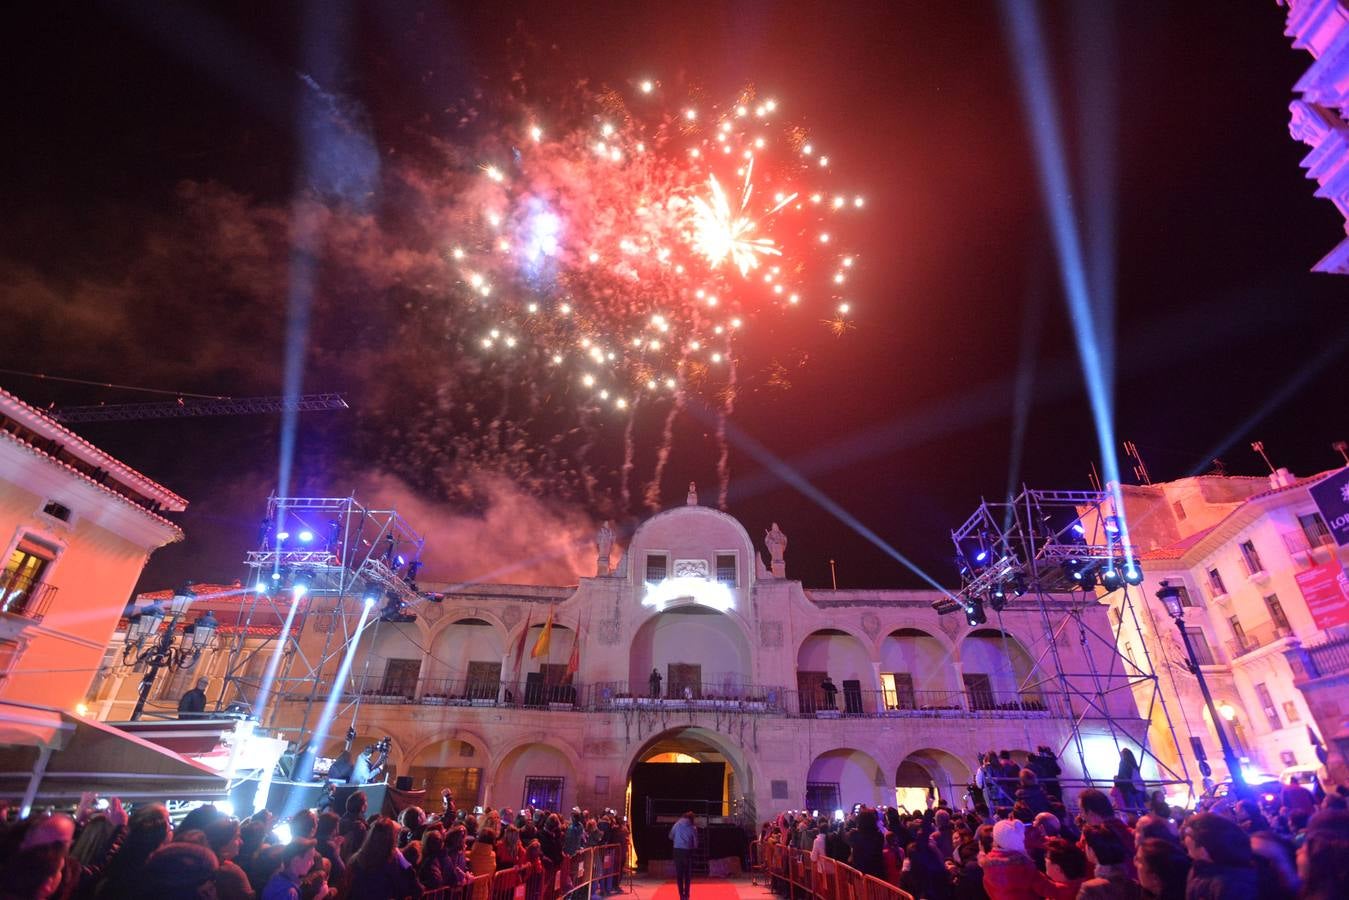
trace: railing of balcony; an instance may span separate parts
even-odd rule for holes
[[[515,708],[563,711],[620,712],[630,710],[682,710],[820,718],[938,718],[942,717],[1019,718],[1071,717],[1072,711],[1063,694],[984,690],[839,690],[830,706],[823,691],[800,691],[760,685],[682,684],[653,696],[649,683],[634,685],[622,681],[550,685],[534,682],[508,682],[456,679],[422,679],[416,682],[369,686],[359,694],[363,704]],[[287,684],[281,691],[288,700],[307,700],[314,685],[310,681]],[[330,685],[319,683],[316,696],[326,697]],[[355,699],[356,691],[347,690],[344,699]]]
[[[1307,553],[1316,548],[1333,544],[1333,536],[1328,532],[1319,532],[1311,536],[1301,530],[1282,532],[1282,537],[1286,550],[1291,554]]]
[[[1250,629],[1246,629],[1244,635],[1227,641],[1227,650],[1230,658],[1234,659],[1271,644],[1283,638],[1289,637],[1292,633],[1288,627],[1267,621]]]
[[[831,705],[825,695],[818,690],[806,692],[788,691],[786,707],[789,715],[818,718],[845,717],[962,717],[971,715],[981,717],[1042,717],[1071,715],[1061,695],[1028,692],[981,690],[963,690],[931,691],[898,689],[893,691],[883,690],[839,691]]]
[[[1330,640],[1318,645],[1305,647],[1305,653],[1314,670],[1311,675],[1319,677],[1349,672],[1349,636]]]
[[[0,575],[0,612],[41,622],[59,589],[55,586],[26,576],[14,575],[10,576]]]

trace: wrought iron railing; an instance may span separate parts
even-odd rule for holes
[[[1319,547],[1333,545],[1333,538],[1329,531],[1318,531],[1310,535],[1305,530],[1300,530],[1284,532],[1281,536],[1287,551],[1291,554],[1307,553]]]
[[[557,711],[608,712],[643,711],[684,711],[767,715],[808,718],[913,718],[972,717],[987,718],[1067,717],[1074,715],[1064,695],[1056,693],[983,689],[964,690],[840,689],[831,698],[823,690],[803,691],[763,685],[687,684],[653,690],[649,682],[639,685],[618,681],[578,684],[454,679],[383,682],[344,691],[343,698],[368,704],[456,707],[524,708]],[[327,696],[329,684],[295,680],[278,688],[287,700],[306,700],[314,690],[317,696]]]
[[[1271,621],[1267,621],[1253,628],[1244,630],[1243,634],[1228,641],[1227,646],[1229,658],[1236,659],[1281,639],[1291,636],[1292,632],[1288,627]]]
[[[58,590],[55,586],[29,576],[15,575],[0,575],[0,612],[39,621],[44,617]]]

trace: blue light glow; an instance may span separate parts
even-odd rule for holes
[[[1124,514],[1114,428],[1112,390],[1113,333],[1109,321],[1094,308],[1087,278],[1059,119],[1050,72],[1048,49],[1045,45],[1036,5],[1028,0],[1002,0],[1003,23],[1012,40],[1016,72],[1036,156],[1042,199],[1050,220],[1063,289],[1096,428],[1103,472],[1119,522],[1126,558],[1132,563],[1128,526]]]

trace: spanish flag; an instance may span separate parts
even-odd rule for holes
[[[553,610],[550,608],[549,614],[542,631],[531,652],[531,658],[547,657],[549,653],[550,649],[551,632],[553,624]]]
[[[574,636],[572,648],[564,674],[563,679],[564,684],[570,684],[577,673],[579,669],[580,635],[579,626]]]

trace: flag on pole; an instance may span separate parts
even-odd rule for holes
[[[530,609],[525,628],[522,631],[518,641],[515,653],[514,674],[513,681],[517,683],[520,682],[523,659],[525,653],[527,637],[532,621],[532,611]]]
[[[581,632],[579,626],[574,636],[572,649],[565,669],[563,681],[569,684],[577,673],[579,668],[579,651],[581,640]]]
[[[550,651],[550,646],[551,634],[553,623],[553,610],[550,608],[549,614],[542,631],[531,652],[531,658],[547,657]]]

